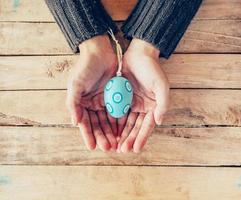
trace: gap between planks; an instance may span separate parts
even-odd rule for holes
[[[172,124],[168,125],[156,125],[156,128],[188,128],[192,129],[199,128],[237,128],[241,127],[241,125],[230,125],[216,124],[198,125],[191,125],[175,124]],[[22,127],[26,127],[45,128],[76,128],[76,127],[70,124],[31,124],[21,125],[15,124],[17,125],[11,124],[0,124],[0,127],[17,127],[21,128]]]
[[[0,170],[2,166],[3,167],[17,167],[15,166],[24,167],[64,167],[68,168],[69,167],[97,167],[99,166],[104,168],[105,167],[136,167],[155,168],[178,168],[191,168],[189,169],[196,168],[215,168],[220,169],[218,168],[227,169],[233,169],[238,168],[236,169],[241,169],[241,164],[237,165],[187,165],[160,165],[149,165],[145,164],[139,165],[132,164],[134,165],[127,164],[123,165],[119,164],[105,164],[107,165],[99,164],[79,164],[75,165],[65,164],[1,164],[0,162]]]
[[[13,5],[13,2],[11,1],[0,0],[0,12],[3,15],[0,15],[0,21],[34,21],[49,22],[53,22],[54,20],[47,7],[43,0],[36,0],[34,5],[31,0],[21,0],[18,5]],[[241,7],[240,3],[236,0],[222,1],[224,0],[204,0],[202,4],[195,17],[195,19],[221,19],[219,20],[228,19],[241,19],[240,11]],[[102,0],[102,2],[107,11],[111,16],[115,20],[125,20],[128,16],[136,4],[137,0],[123,0],[119,1],[107,0]],[[218,10],[218,12],[213,12],[214,10]]]

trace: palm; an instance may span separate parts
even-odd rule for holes
[[[156,123],[161,125],[163,115],[166,111],[168,106],[169,88],[167,79],[159,63],[159,59],[143,54],[133,53],[127,52],[124,57],[123,64],[123,74],[132,84],[134,91],[133,103],[132,106],[131,111],[127,117],[125,122],[126,126],[124,127],[122,132],[121,137],[118,148],[120,150],[123,152],[129,152],[132,148],[135,152],[139,152],[143,147],[146,142]],[[118,124],[123,124],[122,120],[119,120]]]
[[[73,124],[78,125],[86,145],[90,149],[94,149],[98,145],[102,151],[106,151],[112,148],[116,149],[117,143],[115,136],[117,132],[114,128],[116,124],[116,120],[112,122],[108,117],[105,111],[103,101],[103,93],[105,85],[114,74],[116,70],[116,56],[108,40],[109,40],[107,36],[98,36],[83,43],[79,60],[73,69],[68,83],[67,102],[67,106],[70,112]],[[90,46],[94,43],[94,47]]]
[[[133,56],[126,55],[124,62],[123,71],[123,75],[129,79],[134,89],[134,95],[132,109],[133,112],[139,112],[146,113],[150,111],[154,111],[155,108],[157,104],[156,99],[155,93],[156,85],[157,84],[163,85],[163,90],[165,90],[165,85],[167,84],[167,80],[158,62],[157,62],[153,59],[149,57],[136,58]],[[164,99],[167,96],[163,96]]]
[[[72,79],[70,88],[76,88],[74,92],[80,94],[76,97],[76,101],[79,101],[81,106],[87,109],[93,110],[95,111],[104,109],[103,100],[103,95],[104,87],[110,78],[114,76],[115,70],[115,65],[116,61],[114,55],[108,55],[108,58],[104,59],[101,55],[89,56],[84,59],[81,57],[75,68],[72,73],[71,79]]]
[[[154,109],[155,107],[155,97],[153,93],[144,86],[139,82],[131,72],[123,73],[123,75],[131,82],[134,89],[133,100],[132,108],[131,111],[133,112],[137,112],[146,113],[149,111]]]

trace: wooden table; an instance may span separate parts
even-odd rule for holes
[[[160,59],[171,83],[171,108],[165,118],[163,125],[156,128],[153,135],[149,140],[144,152],[140,154],[128,154],[104,153],[98,150],[91,152],[87,151],[82,142],[78,129],[71,126],[68,113],[65,107],[66,83],[69,68],[73,65],[77,56],[73,55],[64,38],[49,12],[43,0],[0,0],[0,140],[0,200],[7,200],[61,200],[68,199],[75,200],[79,199],[116,200],[131,199],[162,200],[237,200],[241,198],[241,130],[241,0],[204,0],[203,4],[177,48],[175,54],[168,60]],[[135,4],[137,0],[103,0],[104,4],[111,15],[116,21],[123,21]]]

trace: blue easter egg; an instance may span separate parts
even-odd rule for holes
[[[124,116],[127,113],[131,106],[133,97],[133,90],[131,85],[129,81],[125,78],[121,76],[117,76],[108,81],[108,82],[105,87],[104,92],[104,99],[105,105],[109,114],[113,117],[116,118],[120,118]]]

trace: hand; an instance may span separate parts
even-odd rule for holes
[[[132,149],[136,152],[140,152],[156,124],[161,125],[164,113],[167,111],[169,103],[169,84],[166,76],[160,65],[159,58],[159,50],[150,44],[140,39],[133,39],[124,56],[123,61],[123,76],[129,79],[134,89],[133,103],[131,111],[127,117],[118,120],[118,128],[122,131],[120,140],[118,143],[118,151],[128,152]]]
[[[116,71],[117,59],[107,34],[103,36],[97,36],[83,42],[79,45],[80,53],[78,61],[76,65],[73,69],[68,82],[67,97],[67,106],[70,112],[73,124],[79,126],[84,141],[88,149],[95,149],[96,143],[102,151],[108,151],[111,147],[116,150],[117,144],[115,134],[117,134],[117,127],[116,120],[107,115],[104,107],[103,96],[104,87],[108,80],[113,77]]]

